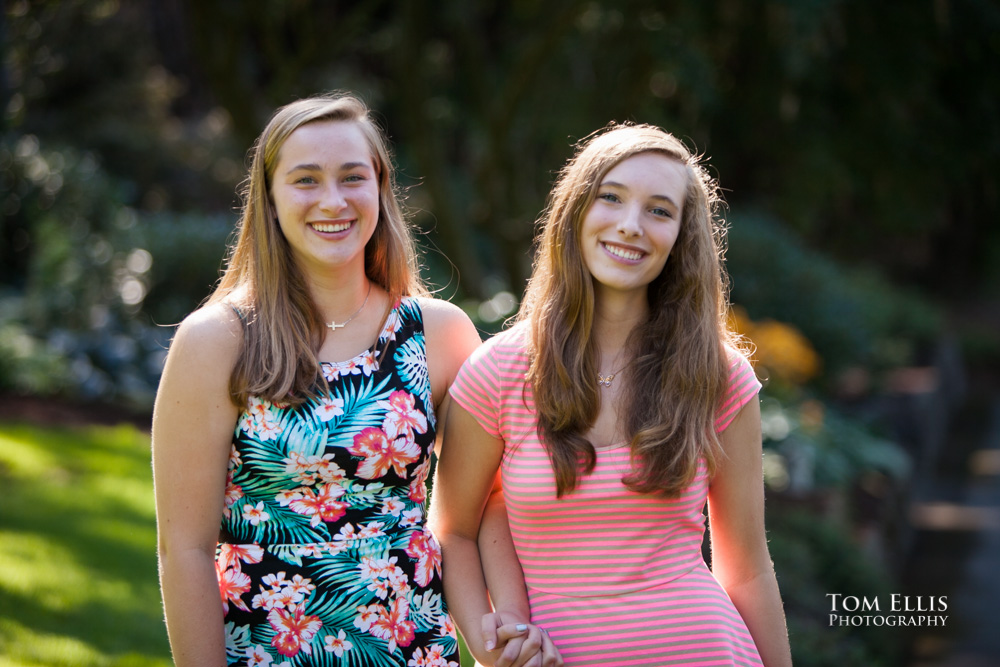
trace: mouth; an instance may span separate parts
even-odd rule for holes
[[[630,262],[636,262],[642,259],[647,253],[638,249],[602,242],[601,244],[605,251],[617,258]]]
[[[354,221],[339,221],[337,222],[316,222],[308,223],[315,231],[325,233],[336,233],[348,230],[352,225]]]

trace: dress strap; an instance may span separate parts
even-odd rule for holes
[[[247,324],[247,320],[246,316],[240,308],[238,308],[235,304],[230,303],[228,304],[233,311],[238,317],[244,326]]]

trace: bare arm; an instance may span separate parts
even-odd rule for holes
[[[455,305],[436,299],[425,298],[420,300],[424,323],[428,372],[437,420],[437,438],[435,444],[435,453],[440,455],[448,409],[451,402],[447,392],[462,365],[468,357],[482,342],[478,332],[468,316]]]
[[[759,401],[752,400],[741,411],[720,437],[725,454],[721,459],[709,491],[709,503],[713,572],[730,597],[748,628],[766,667],[788,667],[792,665],[783,608],[767,546],[764,525],[764,502]]]
[[[521,566],[516,553],[508,522],[505,502],[499,473],[484,510],[478,537],[478,542],[485,577],[492,605],[496,611],[525,622],[530,620],[530,609]]]
[[[214,561],[224,499],[228,459],[238,411],[229,399],[228,382],[238,349],[239,322],[227,306],[217,305],[196,312],[181,324],[169,353],[157,395],[152,430],[153,467],[158,531],[159,572],[169,639],[177,667],[226,665],[222,607]]]
[[[479,662],[490,665],[496,659],[485,650],[481,629],[483,616],[492,613],[478,545],[482,515],[496,476],[503,450],[503,442],[489,435],[463,407],[452,404],[445,428],[445,442],[436,473],[431,511],[431,526],[442,547],[445,595],[451,612],[470,650]]]

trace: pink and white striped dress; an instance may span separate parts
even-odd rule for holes
[[[487,432],[504,440],[505,448],[501,467],[509,522],[515,547],[524,572],[533,621],[548,631],[568,666],[598,665],[655,666],[761,665],[760,657],[742,618],[701,557],[701,547],[705,530],[704,514],[709,482],[704,464],[687,490],[676,500],[632,492],[620,482],[629,469],[628,445],[598,450],[594,473],[582,477],[575,491],[556,499],[554,474],[537,433],[530,386],[524,381],[529,361],[524,347],[524,323],[490,339],[467,360],[450,390],[453,399],[473,415]],[[734,354],[728,392],[718,412],[716,428],[721,433],[746,403],[754,399],[761,386],[746,359]]]

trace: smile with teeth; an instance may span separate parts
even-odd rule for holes
[[[316,231],[330,233],[340,232],[349,229],[352,223],[349,220],[348,222],[336,223],[309,223]]]
[[[628,250],[623,248],[605,243],[602,243],[603,247],[612,254],[623,259],[634,261],[642,258],[645,254],[644,252],[632,250]]]

